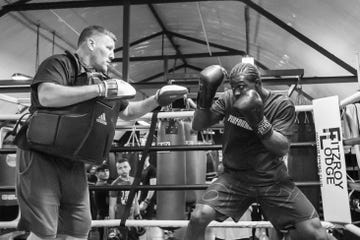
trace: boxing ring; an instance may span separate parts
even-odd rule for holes
[[[154,227],[175,228],[186,227],[189,221],[187,220],[127,220],[125,226],[144,227]],[[329,208],[324,207],[325,221],[321,222],[324,227],[328,229],[340,228],[345,229],[359,237],[360,235],[360,228],[354,225],[348,215],[341,219],[333,219],[333,216],[326,218],[331,215],[325,213]],[[266,221],[242,221],[236,222],[228,221],[220,222],[212,221],[208,227],[215,228],[272,228],[271,222]],[[187,145],[185,146],[151,146],[149,151],[184,151],[207,150],[220,150],[222,145]],[[134,188],[138,190],[144,189],[160,191],[165,190],[203,190],[209,185],[205,184],[198,184],[196,185],[165,185],[135,186]],[[194,111],[182,111],[180,112],[162,112],[158,113],[158,118],[189,118],[193,116]],[[353,180],[345,174],[346,181],[345,185],[347,186],[346,191],[347,198],[342,199],[346,201],[354,191],[360,191],[360,184]],[[91,226],[94,227],[112,227],[119,226],[121,219],[115,220],[93,220]],[[337,103],[340,109],[349,104],[360,101],[360,92],[342,100]],[[91,186],[89,190],[130,190],[132,186]],[[341,146],[352,146],[360,144],[360,137],[353,137],[355,138],[341,139]],[[16,228],[19,219],[11,221],[0,221],[0,229]],[[300,105],[295,107],[296,112],[315,111],[316,107],[313,103],[313,105]],[[142,151],[144,147],[115,147],[110,151]],[[311,146],[315,146],[319,147],[319,138],[317,141],[291,144],[292,147]],[[317,186],[324,187],[322,182],[296,182],[296,186]],[[16,114],[11,115],[1,115],[0,120],[17,120],[21,117]],[[15,153],[14,149],[1,148],[0,153],[4,154],[9,153]],[[0,191],[15,191],[13,186],[0,187]],[[151,118],[153,114],[149,113],[138,119],[143,120]],[[350,209],[349,204],[345,204],[346,209],[350,214]],[[323,195],[323,202],[328,200]],[[326,134],[322,140],[328,138]],[[314,122],[316,120],[314,115]],[[329,133],[325,131],[327,135]]]

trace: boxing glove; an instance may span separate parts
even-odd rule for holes
[[[247,122],[251,127],[256,134],[261,138],[266,138],[272,134],[272,126],[270,122],[266,118],[264,115],[264,109],[263,102],[259,94],[253,89],[250,89],[243,92],[236,100],[233,105],[233,106],[240,114],[244,116]]]
[[[122,80],[118,79],[107,79],[109,80],[104,80],[97,84],[99,89],[99,96],[103,97],[107,99],[127,99],[135,97],[136,93],[136,90],[128,83]]]
[[[211,107],[213,99],[216,93],[217,89],[222,82],[224,78],[227,74],[225,69],[222,67],[218,65],[213,65],[208,67],[207,67],[203,70],[200,72],[199,91],[197,97],[197,107],[200,109],[208,109]]]
[[[121,240],[121,236],[122,237],[120,232],[118,228],[110,228],[108,232],[108,234],[107,239],[110,240]]]
[[[183,97],[188,93],[188,89],[182,86],[176,85],[168,85],[164,86],[156,92],[155,97],[155,98],[160,106],[166,106],[170,104],[174,101]]]

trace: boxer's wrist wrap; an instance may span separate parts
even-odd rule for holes
[[[265,116],[264,116],[262,120],[260,121],[255,130],[256,131],[256,135],[262,139],[263,139],[267,138],[271,136],[273,132],[272,124],[267,120]]]

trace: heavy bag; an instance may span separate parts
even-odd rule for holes
[[[15,187],[16,159],[16,154],[0,154],[0,187]],[[10,221],[15,220],[18,215],[19,211],[16,196],[14,191],[0,191],[0,221]]]
[[[166,184],[171,185],[175,184],[182,185],[186,184],[185,166],[185,152],[179,151],[168,152],[160,151],[157,154],[157,182],[160,186]],[[157,191],[157,219],[162,220],[180,220],[185,219],[185,191]],[[170,120],[160,120],[157,141],[157,145],[167,146],[174,145],[185,145],[184,123],[180,120],[168,119]]]
[[[186,151],[186,185],[201,184],[205,184],[206,178],[206,167],[207,159],[205,151]],[[185,145],[194,145],[199,144],[197,131],[192,130],[191,123],[190,121],[184,121],[185,139]],[[197,201],[201,195],[204,190],[187,190],[186,193],[186,203],[193,203]]]

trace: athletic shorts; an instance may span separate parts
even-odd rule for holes
[[[42,238],[55,238],[57,234],[63,234],[79,238],[87,239],[91,224],[91,220],[88,185],[84,164],[80,162],[72,162],[36,152],[18,149],[17,154],[17,162],[16,191],[20,209],[21,217],[18,226],[19,230],[23,230],[30,231]]]
[[[228,173],[224,173],[213,183],[211,184],[198,201],[199,204],[209,205],[223,216],[215,220],[222,221],[229,215],[234,221],[238,221],[251,204],[255,202],[259,203],[266,219],[272,223],[276,229],[281,230],[295,229],[295,223],[314,218],[319,216],[312,204],[302,192],[291,181],[287,180],[283,182],[279,182],[269,186],[251,186],[241,182]]]

